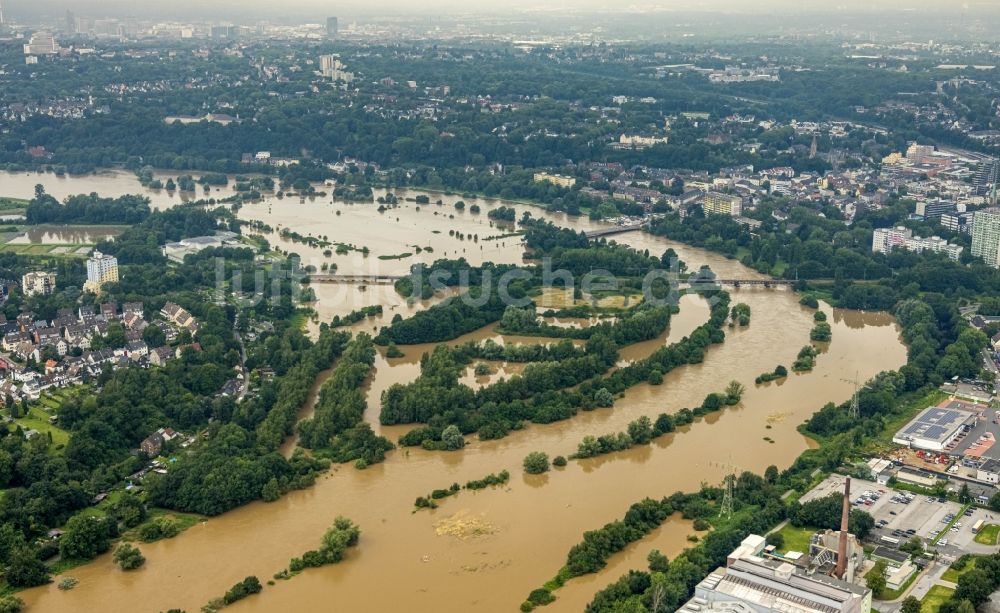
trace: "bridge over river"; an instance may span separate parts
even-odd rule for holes
[[[590,239],[636,231],[641,230],[647,226],[647,221],[635,224],[617,226],[588,231],[584,234]]]
[[[319,283],[338,283],[361,284],[392,284],[409,275],[392,275],[386,274],[370,275],[330,274],[326,273],[315,273],[309,275],[310,282]]]
[[[769,288],[793,285],[797,282],[793,280],[777,279],[723,278],[725,279],[705,279],[685,280],[680,283],[688,287],[694,286],[707,287],[715,285],[738,288],[745,287],[758,287]],[[388,274],[374,275],[360,275],[318,273],[309,275],[310,282],[321,283],[368,284],[392,284],[401,279],[406,278],[406,275],[392,275]]]

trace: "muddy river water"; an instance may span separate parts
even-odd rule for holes
[[[746,302],[753,311],[749,328],[727,331],[726,343],[711,348],[702,364],[681,367],[668,374],[660,386],[639,385],[629,390],[612,408],[583,413],[566,422],[530,426],[499,441],[470,441],[464,451],[447,453],[408,449],[393,450],[385,462],[362,471],[347,465],[335,467],[308,490],[293,492],[273,503],[258,502],[205,521],[176,538],[140,546],[148,561],[142,570],[126,573],[115,569],[109,553],[69,573],[80,581],[73,591],[59,591],[55,583],[21,593],[31,611],[155,612],[174,607],[194,611],[249,574],[266,581],[293,557],[316,547],[337,514],[350,517],[361,526],[362,539],[341,564],[307,570],[231,607],[231,611],[405,611],[414,612],[515,611],[528,592],[553,576],[584,532],[621,517],[632,502],[722,481],[725,463],[761,473],[770,464],[785,468],[812,443],[794,429],[823,403],[848,399],[856,376],[863,379],[906,362],[897,324],[886,314],[843,311],[823,306],[834,332],[811,373],[791,376],[783,382],[754,387],[754,377],[781,364],[790,366],[813,326],[812,315],[790,290],[733,290],[734,302]],[[485,212],[500,203],[480,201],[482,213],[458,212],[449,204],[457,198],[433,195],[443,206],[406,203],[380,214],[375,205],[273,199],[242,208],[240,217],[371,249],[367,258],[356,252],[328,257],[321,250],[269,235],[272,245],[301,254],[307,262],[335,262],[342,274],[396,273],[416,262],[463,255],[471,262],[520,262],[523,252],[517,237],[486,239],[503,232],[491,226]],[[721,390],[732,379],[747,386],[742,402],[642,447],[568,465],[539,476],[524,475],[520,461],[531,451],[570,455],[585,435],[622,431],[630,420],[698,405],[707,393]],[[672,557],[685,547],[692,526],[676,517],[610,560],[603,572],[568,582],[547,612],[580,611],[598,590],[631,568],[644,568],[647,553],[655,547]],[[407,304],[387,286],[316,284],[320,322],[368,304],[383,304],[384,315],[353,326],[364,331],[432,303]],[[393,441],[408,428],[378,426],[379,396],[391,383],[412,381],[419,373],[419,357],[431,346],[403,346],[403,358],[387,359],[380,353],[367,390],[369,405],[366,420]],[[756,273],[720,256],[638,232],[617,236],[619,241],[657,256],[671,246],[691,268],[708,263],[720,276],[757,277]],[[661,345],[677,341],[706,320],[709,306],[698,296],[685,296],[669,330],[658,338],[623,350],[622,360],[640,359]],[[413,512],[414,497],[504,469],[512,474],[506,487],[461,493],[441,502],[439,509]],[[129,176],[77,178],[79,189],[59,182],[60,193],[145,191]],[[464,381],[476,385],[517,371],[519,366],[494,363],[495,374],[483,379],[467,372]],[[501,342],[541,342],[534,339],[501,338],[489,327],[453,341],[493,338]],[[595,227],[589,220],[551,216],[554,222],[581,229]],[[404,259],[378,259],[408,252],[415,254]],[[29,185],[51,178],[33,175]],[[411,246],[432,247],[418,255]]]

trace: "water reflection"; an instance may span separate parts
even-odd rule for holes
[[[38,225],[29,228],[8,242],[14,244],[94,244],[106,239],[116,237],[124,231],[123,227],[94,226],[82,225],[76,226]]]

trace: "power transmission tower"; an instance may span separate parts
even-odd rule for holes
[[[859,374],[857,372],[854,379],[842,379],[842,381],[854,384],[854,393],[853,393],[849,410],[849,415],[852,419],[856,420],[860,419],[859,398],[859,394],[862,388],[860,384]]]
[[[723,483],[723,497],[720,506],[719,518],[727,519],[732,516],[734,509],[734,493],[736,478],[736,467],[731,463],[715,465],[724,468],[726,472]]]
[[[725,519],[729,519],[733,513],[733,502],[734,490],[735,474],[729,472],[724,479],[724,493],[720,508],[720,518]]]

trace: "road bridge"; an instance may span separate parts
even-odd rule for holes
[[[586,237],[590,239],[613,235],[640,230],[646,227],[647,223],[640,223],[636,224],[617,226],[599,229],[585,232]]]
[[[682,285],[691,286],[701,286],[705,287],[714,286],[721,286],[737,288],[746,287],[759,287],[768,288],[792,286],[797,282],[793,280],[775,279],[751,279],[729,278],[715,279],[688,279],[681,282]]]
[[[361,284],[392,284],[396,281],[405,277],[404,275],[364,275],[332,274],[322,273],[322,274],[309,274],[310,282],[319,283],[338,283]]]

